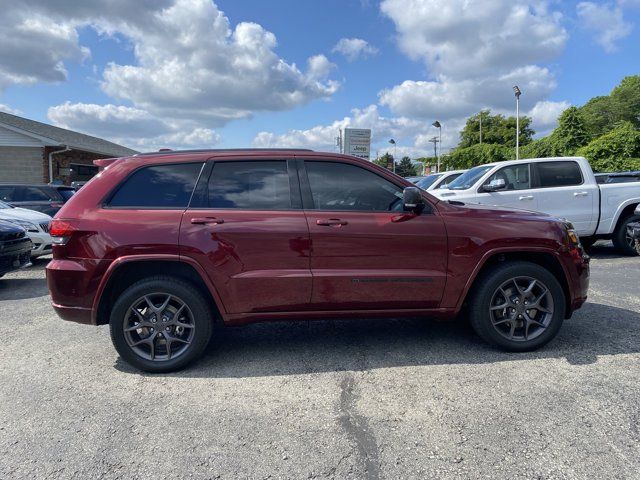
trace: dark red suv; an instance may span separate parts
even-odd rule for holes
[[[47,266],[47,278],[55,310],[63,319],[95,325],[110,324],[112,340],[119,354],[129,363],[148,372],[177,370],[201,355],[216,327],[268,320],[302,320],[331,317],[426,316],[452,320],[463,309],[480,337],[499,347],[517,352],[537,348],[554,338],[563,323],[586,299],[589,275],[588,260],[570,224],[543,214],[440,201],[385,169],[350,156],[301,150],[208,150],[143,154],[121,159],[95,161],[104,169],[65,204],[52,222],[50,232],[55,239],[52,262]]]

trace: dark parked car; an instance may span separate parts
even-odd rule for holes
[[[610,173],[605,183],[619,183],[636,182],[640,182],[640,171],[630,171],[626,172],[622,172]]]
[[[588,259],[571,224],[545,214],[439,200],[382,167],[351,156],[302,150],[218,150],[141,154],[130,158],[96,161],[97,166],[111,165],[82,189],[56,215],[49,231],[54,238],[53,259],[47,266],[47,278],[54,308],[63,319],[95,325],[109,324],[114,346],[126,362],[146,371],[178,370],[201,355],[218,325],[237,325],[266,320],[306,320],[318,318],[390,316],[430,316],[447,320],[454,319],[464,307],[476,332],[485,340],[505,350],[524,351],[538,348],[554,338],[566,318],[586,301],[589,275]]]
[[[7,273],[30,265],[32,243],[26,235],[26,231],[16,224],[0,220],[0,277]]]
[[[58,192],[62,197],[64,201],[65,202],[69,200],[77,190],[78,189],[72,186],[58,185],[50,185],[50,186],[58,191]]]
[[[62,206],[66,200],[57,189],[56,186],[44,185],[3,184],[0,184],[0,200],[14,206],[39,211],[48,215],[53,216]]]

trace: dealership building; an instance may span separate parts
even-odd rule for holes
[[[6,113],[0,111],[0,182],[23,183],[48,183],[55,180],[68,184],[72,181],[87,180],[97,173],[97,168],[92,163],[95,159],[126,156],[137,153],[136,151],[106,140]]]

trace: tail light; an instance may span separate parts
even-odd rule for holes
[[[49,229],[49,234],[51,235],[53,244],[60,245],[65,245],[69,239],[73,234],[76,230],[75,226],[68,221],[57,219],[53,219],[50,224]]]

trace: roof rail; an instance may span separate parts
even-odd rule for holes
[[[300,151],[309,152],[313,151],[312,149],[292,148],[231,148],[227,149],[200,149],[182,150],[160,149],[160,151],[139,153],[134,155],[135,157],[144,156],[161,155],[197,153],[213,153],[236,152],[248,152],[271,151]]]

